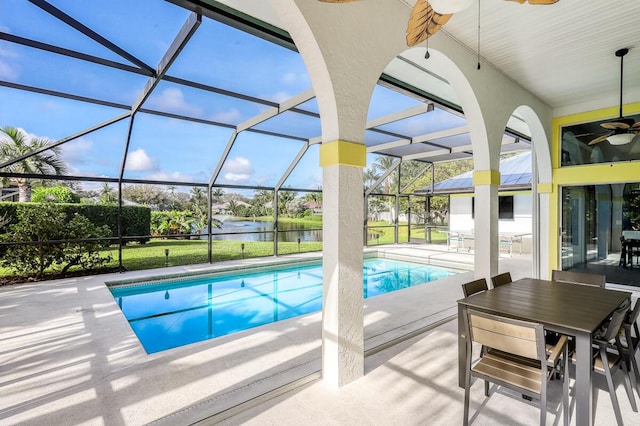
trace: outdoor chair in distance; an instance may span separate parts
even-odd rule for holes
[[[462,284],[462,288],[464,296],[467,297],[480,292],[488,290],[488,286],[487,282],[485,278],[481,278],[464,284]]]
[[[568,271],[552,270],[552,281],[598,286],[604,288],[606,281],[606,275],[597,274]]]
[[[511,277],[510,272],[506,272],[492,277],[492,282],[493,288],[496,288],[503,285],[508,284],[512,282],[512,278]]]
[[[466,351],[465,398],[463,424],[468,426],[471,378],[475,377],[485,381],[485,395],[489,396],[488,382],[512,389],[526,396],[540,400],[540,425],[545,425],[547,408],[547,384],[554,374],[558,365],[562,360],[563,400],[563,410],[564,424],[568,426],[569,416],[568,371],[567,340],[566,336],[562,336],[548,357],[545,350],[544,329],[542,324],[494,315],[468,309],[467,327],[465,331]],[[472,363],[470,354],[474,342],[492,349],[476,362]]]
[[[620,339],[620,331],[630,307],[630,302],[628,300],[619,307],[614,312],[609,321],[594,333],[593,342],[594,346],[597,347],[597,354],[593,358],[593,371],[606,376],[607,383],[618,426],[623,424],[621,413],[616,393],[616,388],[613,382],[613,375],[621,366],[624,371],[625,386],[633,411],[637,413],[637,408],[630,380],[630,375],[623,355],[623,350]],[[572,357],[572,362],[576,362],[575,352]]]

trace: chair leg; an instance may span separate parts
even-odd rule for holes
[[[605,347],[600,346],[600,354],[603,365],[605,372],[606,379],[608,384],[609,392],[618,425],[623,425],[623,422],[619,405],[612,378],[611,370],[610,370],[607,356]]]
[[[640,398],[640,371],[639,371],[637,362],[635,358],[634,353],[631,353],[630,356],[631,360],[632,368],[634,371],[636,383],[637,390],[639,398]]]
[[[468,371],[466,372],[465,383],[465,396],[464,405],[463,424],[464,426],[468,426],[469,418],[470,391],[470,372]]]
[[[540,426],[544,426],[546,425],[547,403],[547,398],[546,385],[543,385],[542,390],[541,388],[540,403]]]
[[[627,351],[624,356],[630,361],[630,367],[634,373],[637,390],[640,399],[640,371],[636,360],[635,355],[637,348],[633,344],[633,338],[631,335],[631,326],[625,326],[625,335],[627,342]]]
[[[622,363],[622,367],[624,371],[625,386],[633,411],[636,412],[638,411],[635,401],[635,399],[630,379],[630,373],[627,369],[626,365],[623,361]]]
[[[484,386],[485,396],[488,397],[489,395],[489,382],[485,380],[484,382]]]
[[[569,374],[568,347],[569,346],[565,345],[563,355],[563,369],[562,373],[563,387],[563,418],[564,426],[568,426],[570,418],[569,417]]]

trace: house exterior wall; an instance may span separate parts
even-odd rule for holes
[[[513,195],[514,199],[514,219],[499,219],[498,224],[498,230],[499,234],[530,234],[523,238],[522,249],[522,253],[531,253],[532,247],[531,239],[532,235],[532,198],[531,191],[521,191],[517,192],[500,192],[499,196]],[[450,199],[450,231],[467,231],[471,232],[474,228],[474,220],[472,217],[472,194],[453,194]],[[473,247],[471,240],[466,243],[468,247]],[[521,247],[515,246],[514,250],[519,251]]]

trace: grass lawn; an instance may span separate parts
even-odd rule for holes
[[[370,236],[368,243],[369,246],[383,244],[394,244],[394,226],[389,224],[388,222],[371,222],[370,220],[368,230]],[[409,228],[406,222],[400,222],[398,230],[398,243],[409,242]],[[431,231],[431,243],[437,244],[446,242],[446,234],[435,230]],[[424,226],[417,226],[413,225],[411,229],[411,238],[425,239],[425,231]]]
[[[138,270],[207,263],[208,257],[208,246],[206,240],[184,240],[154,239],[144,244],[133,243],[123,247],[122,252],[122,262],[125,270]],[[251,242],[216,240],[212,243],[212,252],[213,262],[255,257],[273,256],[273,243],[269,241],[263,242]],[[385,222],[370,222],[369,234],[377,237],[370,239],[368,246],[394,243],[394,227]],[[320,252],[322,248],[322,242],[301,242],[299,246],[297,242],[278,242],[278,255],[292,254],[299,252]],[[112,269],[118,267],[118,249],[116,245],[101,251],[101,255],[111,255],[111,261],[103,267]],[[408,241],[409,229],[406,223],[400,223],[398,239],[400,243]],[[411,238],[425,238],[424,227],[416,226],[411,229]],[[447,234],[435,231],[432,234],[432,243],[445,243]],[[15,272],[9,268],[0,268],[0,278],[15,276]],[[71,268],[70,272],[78,271],[80,268]],[[164,255],[167,248],[169,252],[168,257]],[[54,270],[48,270],[47,273],[54,273]],[[244,243],[244,254],[242,249]]]
[[[123,265],[128,270],[136,270],[158,268],[168,266],[174,266],[207,263],[208,247],[206,240],[153,240],[145,244],[130,245],[123,248]],[[242,241],[221,241],[217,240],[212,242],[212,256],[214,262],[238,259],[243,258]],[[244,242],[244,258],[268,256],[273,255],[273,242]],[[298,244],[294,242],[278,242],[279,255],[298,253]],[[322,251],[322,242],[300,242],[300,252]],[[118,250],[116,246],[103,252],[110,253],[112,257],[112,261],[109,266],[118,266]],[[168,264],[164,249],[169,249]]]
[[[130,244],[123,247],[122,252],[123,266],[128,270],[138,270],[159,268],[167,266],[176,266],[207,263],[208,247],[206,240],[173,240],[155,239],[144,244]],[[241,241],[212,241],[212,254],[214,262],[237,259],[241,259],[243,255]],[[273,242],[244,242],[244,258],[257,257],[273,255]],[[280,255],[298,253],[298,242],[278,242],[278,250]],[[118,266],[118,248],[116,246],[102,250],[101,255],[111,255],[111,262],[106,264],[104,268],[113,268]],[[322,251],[322,242],[300,242],[300,252]],[[0,268],[0,277],[7,277],[14,276],[15,272],[7,268]],[[165,249],[169,249],[169,257],[165,257]],[[71,268],[71,272],[80,268]],[[55,272],[51,269],[46,272]]]

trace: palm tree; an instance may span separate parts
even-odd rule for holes
[[[392,157],[382,155],[378,156],[371,166],[376,175],[379,176],[386,172],[393,164],[396,160]],[[384,193],[390,193],[392,188],[396,183],[394,180],[392,183],[392,176],[395,177],[395,174],[391,174],[386,177],[384,184]]]
[[[113,192],[113,189],[108,183],[104,182],[102,188],[100,192],[100,202],[103,204],[112,204],[116,202],[118,198],[116,196]]]
[[[378,176],[380,176],[393,166],[395,159],[392,157],[382,155],[377,157],[371,167]],[[384,193],[389,195],[396,186],[397,188],[397,173],[392,173],[385,178],[384,183]],[[390,222],[395,220],[396,215],[394,199],[388,196],[388,208],[391,213]]]
[[[5,162],[23,156],[52,144],[52,141],[46,138],[30,138],[23,130],[11,127],[0,128],[0,162]],[[61,152],[59,147],[53,147],[48,150],[26,157],[6,167],[5,171],[10,173],[31,174],[51,174],[60,175],[66,173],[67,167],[63,160],[59,157]],[[31,189],[32,179],[20,177],[12,177],[8,180],[17,185],[19,190],[19,202],[29,202],[31,199]]]
[[[219,203],[222,197],[225,193],[223,189],[219,188],[214,188],[211,194],[212,199],[214,203]]]
[[[269,214],[267,207],[268,204],[273,202],[273,191],[269,190],[261,190],[256,192],[254,196],[254,202],[259,211],[261,215],[265,216]]]
[[[369,167],[364,170],[363,178],[364,184],[364,190],[368,190],[378,178],[379,176],[376,171],[373,167]]]

